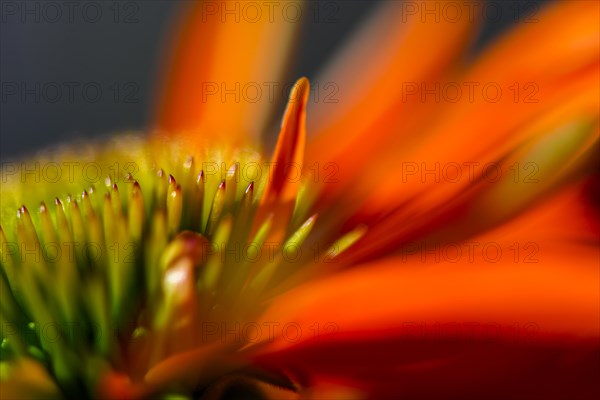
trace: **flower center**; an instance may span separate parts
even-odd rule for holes
[[[141,169],[136,176],[106,178],[104,195],[93,186],[78,196],[68,195],[62,199],[56,198],[51,208],[43,202],[34,216],[24,205],[18,209],[14,231],[1,233],[3,301],[13,319],[17,335],[4,335],[1,346],[3,358],[33,357],[45,365],[66,392],[89,384],[79,367],[81,358],[100,358],[106,367],[124,373],[133,381],[142,380],[155,365],[168,358],[213,343],[221,344],[231,330],[253,323],[276,293],[276,288],[313,267],[315,257],[334,257],[361,236],[359,229],[320,248],[306,242],[317,221],[317,215],[305,215],[310,208],[294,197],[290,216],[262,210],[259,193],[268,185],[269,174],[256,181],[249,179],[249,160],[243,159],[229,163],[225,172],[206,171],[189,156],[184,163],[174,163],[172,175],[155,168]],[[248,335],[229,336],[228,352],[248,345]]]
[[[253,342],[252,327],[277,294],[323,272],[325,265],[358,240],[366,231],[361,227],[338,237],[337,230],[322,226],[316,235],[317,215],[312,213],[313,189],[299,176],[289,172],[301,168],[305,142],[304,117],[308,93],[308,81],[302,78],[293,89],[272,162],[266,163],[253,151],[212,148],[192,152],[199,158],[188,157],[180,142],[164,143],[121,137],[89,153],[95,170],[108,171],[103,194],[92,185],[79,196],[53,197],[82,190],[83,182],[72,177],[88,170],[74,171],[86,157],[83,149],[62,150],[58,157],[70,172],[43,184],[28,185],[11,167],[11,180],[3,185],[3,211],[11,204],[44,200],[34,216],[24,205],[17,210],[17,217],[4,218],[0,234],[2,324],[11,328],[2,330],[2,369],[42,364],[49,385],[69,397],[90,396],[139,398],[171,393],[203,393],[222,377],[245,374],[290,390],[295,387],[286,376],[251,369],[246,350]]]

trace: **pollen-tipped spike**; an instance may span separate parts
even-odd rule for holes
[[[146,215],[145,214],[144,201],[140,186],[138,182],[134,181],[130,194],[129,199],[128,224],[129,234],[134,241],[137,241],[141,240],[142,234],[144,228]]]
[[[44,243],[56,243],[56,237],[53,225],[47,208],[44,202],[42,202],[39,209],[40,213],[40,224],[41,238]]]
[[[236,243],[245,241],[248,237],[251,226],[251,219],[253,215],[253,210],[254,182],[251,182],[246,188],[240,200],[236,215],[234,230],[232,237],[232,241]]]
[[[28,210],[24,204],[19,210],[17,214],[18,216],[18,220],[22,223],[23,231],[27,236],[28,240],[32,240],[37,242],[38,240],[35,228],[30,214]]]
[[[110,193],[105,193],[104,198],[102,218],[103,216],[103,224],[105,239],[105,243],[110,247],[112,247],[116,241],[115,232],[115,226],[116,222]]]
[[[242,216],[242,213],[247,214],[249,214],[250,210],[251,210],[254,197],[254,182],[252,181],[246,188],[240,202],[240,207],[238,215]]]
[[[173,178],[172,184],[169,190],[169,194],[167,198],[167,216],[168,224],[167,222],[169,236],[175,235],[180,229],[182,213],[183,203],[181,186],[176,184]]]
[[[303,225],[298,228],[289,238],[285,243],[284,246],[295,246],[300,247],[304,242],[313,228],[318,217],[318,214],[314,214],[305,221]]]
[[[168,180],[168,184],[171,186],[175,186],[177,184],[176,179],[172,176],[174,175],[169,175]]]
[[[88,191],[84,190],[81,197],[82,206],[82,210],[86,218],[91,216],[95,214],[94,208],[93,208]]]
[[[37,233],[30,214],[27,208],[24,205],[19,209],[16,227],[17,241],[20,245],[22,249],[27,249],[29,256],[24,255],[20,261],[25,267],[22,272],[29,274],[25,279],[33,279],[28,283],[23,283],[29,285],[34,285],[33,276],[42,281],[48,278],[48,273],[44,258],[42,255],[41,246]],[[36,290],[33,286],[30,290]]]
[[[226,183],[224,179],[220,184],[216,192],[208,218],[206,229],[206,234],[210,236],[213,234],[221,216],[225,203],[225,199]]]
[[[190,222],[192,229],[194,229],[202,231],[205,225],[204,216],[205,180],[204,172],[201,170],[197,176],[191,192],[190,201],[191,206],[190,215]]]
[[[61,243],[69,243],[72,241],[71,232],[62,202],[57,198],[55,199],[56,219],[56,223],[58,236]]]
[[[103,230],[102,223],[91,202],[90,196],[86,190],[82,193],[81,215],[85,220],[84,228],[85,230],[85,236],[73,236],[80,238],[86,237],[86,244],[87,248],[91,248],[102,249],[104,245]],[[91,260],[95,267],[100,268],[106,255],[106,253],[99,251],[99,256],[95,256],[93,260]]]
[[[59,271],[56,277],[57,283],[57,291],[58,303],[61,315],[67,320],[73,320],[77,307],[72,300],[76,294],[78,289],[76,284],[77,272],[76,265],[77,261],[76,248],[78,244],[74,242],[71,230],[62,203],[57,197],[55,201],[56,229],[57,244],[60,249],[60,257],[55,257],[52,261],[56,263],[56,271]]]
[[[166,203],[167,191],[169,186],[169,182],[167,180],[165,176],[165,172],[160,168],[157,173],[157,179],[154,192],[154,206],[158,208],[166,208]]]
[[[102,209],[104,200],[102,194],[106,192],[106,190],[98,191],[92,185],[88,189],[88,193],[90,201],[95,213],[99,214]],[[110,191],[117,200],[119,204],[120,209],[120,199],[119,195],[118,190],[116,191],[112,188],[110,188],[109,193]]]
[[[112,209],[116,216],[121,216],[122,214],[122,206],[121,199],[117,184],[115,182],[112,187],[112,190],[110,195],[111,201]]]
[[[204,182],[205,180],[205,175],[203,170],[201,170],[197,176],[196,181],[196,183]]]
[[[338,256],[344,252],[352,246],[366,234],[367,230],[367,225],[360,225],[355,228],[349,232],[345,234],[334,242],[327,251],[325,256],[328,260],[334,258]]]
[[[194,204],[194,194],[196,182],[194,156],[189,155],[182,164],[179,183],[181,185],[183,194],[183,201],[185,205]],[[198,229],[197,221],[193,212],[193,208],[185,206],[184,205],[182,217],[182,229]]]
[[[73,239],[77,241],[75,244],[75,251],[79,260],[81,260],[80,266],[83,264],[84,257],[83,246],[84,243],[81,241],[85,240],[85,230],[80,210],[77,202],[72,198],[68,205],[69,205],[68,210],[70,218],[71,226],[71,230]]]

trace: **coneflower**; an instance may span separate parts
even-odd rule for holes
[[[23,204],[16,212],[16,217],[4,221],[1,238],[2,276],[3,369],[9,375],[22,364],[34,363],[54,393],[75,397],[151,395],[175,393],[200,394],[220,376],[248,370],[247,357],[241,349],[252,343],[248,334],[226,341],[224,330],[255,323],[274,296],[278,286],[291,279],[296,284],[321,272],[310,268],[315,257],[333,259],[359,239],[366,230],[362,225],[342,236],[324,240],[328,247],[308,247],[305,241],[318,220],[317,215],[307,215],[309,207],[301,201],[302,183],[296,171],[302,162],[305,110],[309,87],[306,78],[296,83],[283,121],[280,139],[271,163],[267,163],[255,151],[235,151],[217,156],[208,149],[205,158],[198,159],[173,145],[151,146],[135,137],[116,138],[95,152],[94,164],[106,171],[120,155],[141,154],[132,161],[140,170],[134,175],[124,171],[118,176],[105,176],[104,187],[80,187],[81,192],[69,192],[84,184],[84,180],[47,183],[42,183],[58,190],[50,206],[43,202],[32,212]],[[247,167],[270,167],[257,181],[248,181]],[[128,382],[131,393],[112,392],[115,378]],[[217,372],[196,370],[198,364],[220,366]],[[199,359],[188,351],[212,348]],[[19,180],[22,175],[3,172],[3,176]],[[211,175],[202,170],[202,165],[211,166]],[[248,371],[255,380],[261,371]],[[215,164],[226,169],[215,173]],[[291,380],[285,383],[294,390]],[[202,332],[210,327],[210,335]]]
[[[402,2],[384,2],[359,39],[348,47],[323,75],[347,88],[339,105],[315,107],[307,139],[305,124],[309,82],[301,78],[293,87],[272,157],[262,150],[253,134],[264,131],[267,112],[263,103],[203,102],[198,89],[218,78],[229,84],[250,79],[271,80],[284,65],[265,54],[273,47],[282,52],[291,27],[265,21],[243,25],[212,20],[203,25],[202,2],[191,2],[155,117],[161,129],[148,136],[118,134],[104,143],[70,144],[19,163],[3,164],[0,296],[2,398],[265,398],[436,398],[596,398],[600,328],[597,163],[600,99],[598,2],[583,1],[557,2],[539,15],[539,23],[520,26],[468,62],[461,56],[473,24],[468,18],[423,22],[419,17],[398,25]],[[402,83],[430,85],[449,79],[511,87],[533,81],[540,89],[538,102],[523,104],[506,95],[496,102],[463,98],[455,102],[404,101]],[[444,166],[490,164],[502,171],[497,179],[438,179]],[[309,176],[313,165],[333,165],[338,173],[334,182]],[[436,179],[405,179],[405,164],[433,171]],[[522,179],[522,165],[534,166],[535,184]],[[440,253],[440,249],[464,249],[461,257]],[[468,17],[470,2],[455,4]],[[497,253],[492,257],[484,251],[489,243]]]

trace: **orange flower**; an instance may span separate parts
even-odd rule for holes
[[[472,60],[466,57],[468,41],[477,26],[471,2],[451,2],[462,18],[423,19],[403,2],[384,2],[354,39],[325,70],[319,82],[335,82],[341,89],[339,103],[311,105],[308,79],[301,78],[292,89],[271,164],[265,162],[259,137],[266,132],[273,105],[266,97],[238,102],[241,85],[279,82],[285,70],[283,54],[290,50],[295,25],[280,19],[223,23],[210,2],[189,2],[165,70],[165,80],[156,114],[156,133],[148,139],[118,137],[101,149],[65,149],[47,159],[65,161],[89,158],[102,167],[134,161],[135,170],[111,175],[104,200],[88,190],[81,199],[57,200],[54,214],[43,204],[37,217],[20,207],[16,223],[4,211],[24,203],[51,199],[81,188],[81,181],[42,186],[34,193],[8,170],[9,182],[3,186],[2,291],[3,350],[3,396],[40,395],[120,398],[267,395],[277,398],[431,398],[437,396],[468,398],[593,398],[599,394],[600,318],[598,192],[597,162],[600,73],[599,3],[579,0],[548,5],[533,24],[518,26]],[[53,260],[42,249],[66,238],[108,250],[134,243],[133,266],[122,257],[99,257],[62,247],[75,261]],[[51,323],[79,321],[82,316],[88,332],[52,341],[42,333]],[[89,326],[107,333],[116,323],[117,335],[94,335]],[[25,248],[33,248],[43,262],[28,260]],[[271,257],[260,252],[271,244]],[[334,181],[321,175],[334,171]],[[269,174],[256,174],[268,165]]]

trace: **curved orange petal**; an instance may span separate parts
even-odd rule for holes
[[[392,112],[371,127],[367,136],[346,151],[344,156],[334,159],[339,165],[338,183],[334,187],[334,195],[340,194],[352,204],[374,190],[378,190],[382,208],[387,210],[431,186],[444,187],[436,183],[428,186],[414,180],[404,181],[402,168],[411,163],[433,170],[438,165],[494,162],[528,138],[532,132],[525,127],[533,120],[542,120],[547,113],[563,115],[562,122],[584,115],[593,117],[598,115],[599,104],[597,89],[600,85],[598,59],[600,52],[597,15],[598,3],[576,1],[572,2],[557,2],[538,16],[539,22],[534,24],[524,24],[500,40],[468,70],[453,77],[450,82],[477,84],[478,90],[472,99],[465,86],[456,104],[444,98],[439,102],[435,100],[435,95],[427,95],[424,99],[418,94],[408,98],[421,105],[420,111],[406,119]],[[503,93],[497,101],[484,96],[482,86],[501,87]],[[394,132],[387,141],[377,144],[377,137],[381,131]],[[360,176],[382,175],[382,180],[360,179]],[[564,103],[570,103],[570,115],[565,109]],[[444,202],[445,198],[436,198],[437,203]],[[371,155],[360,158],[366,151]],[[556,42],[557,48],[548,49]],[[351,158],[352,164],[343,160]]]
[[[598,122],[583,120],[564,124],[525,144],[521,148],[494,161],[494,173],[488,177],[470,180],[466,178],[461,182],[445,182],[432,187],[431,191],[415,195],[413,200],[373,223],[373,227],[368,234],[371,240],[359,250],[362,257],[392,250],[403,241],[414,241],[433,236],[440,240],[451,238],[455,240],[466,238],[502,223],[530,207],[534,207],[548,195],[558,190],[580,175],[589,175],[590,159],[596,159],[598,143]],[[366,209],[377,207],[370,204]]]
[[[593,70],[557,88],[537,104],[525,105],[507,100],[504,108],[495,108],[492,104],[482,105],[478,108],[474,105],[468,107],[463,114],[453,108],[442,114],[441,120],[432,131],[423,133],[421,142],[402,150],[402,159],[406,162],[415,161],[423,170],[428,169],[432,171],[439,165],[440,169],[453,163],[463,166],[469,163],[478,163],[482,165],[492,162],[496,162],[507,153],[528,140],[536,140],[539,136],[573,120],[586,119],[592,120],[600,115],[600,101],[596,92],[600,84],[598,63]],[[406,182],[401,179],[390,179],[381,183],[379,197],[388,197],[391,193],[398,194],[399,188],[404,193],[417,193],[427,189],[447,190],[453,187],[457,189],[462,185],[439,185],[431,179],[422,182],[412,178]],[[390,158],[386,164],[382,162],[377,171],[388,171],[393,162]],[[506,117],[498,118],[499,114]],[[469,181],[463,180],[463,184]]]
[[[495,155],[491,158],[474,158],[479,169],[465,167],[470,158],[448,161],[448,165],[458,165],[462,170],[458,179],[440,178],[439,167],[437,179],[430,172],[426,177],[418,173],[394,177],[393,172],[382,174],[385,178],[375,182],[380,186],[367,202],[360,203],[348,193],[343,200],[346,210],[352,210],[353,202],[362,206],[351,220],[353,224],[366,223],[370,228],[363,243],[350,251],[346,256],[363,261],[372,257],[392,251],[404,242],[420,240],[433,236],[440,240],[444,238],[462,239],[501,223],[526,209],[544,196],[555,191],[579,174],[589,174],[590,167],[589,162],[596,158],[599,135],[597,121],[593,121],[595,111],[585,110],[579,96],[567,102],[551,113],[529,123],[515,136],[530,137],[515,149]],[[484,175],[485,166],[491,164],[491,176]],[[583,99],[594,97],[587,93]],[[339,219],[341,215],[328,213]],[[339,200],[334,207],[340,207]]]
[[[294,200],[298,191],[299,181],[290,179],[295,173],[293,166],[301,170],[304,159],[304,153],[306,141],[306,108],[310,87],[308,79],[302,77],[294,86],[290,94],[288,105],[284,115],[275,151],[272,160],[273,173],[266,186],[261,202],[268,203],[276,199],[289,202]]]
[[[484,279],[497,275],[500,283],[524,290],[513,294],[521,296],[532,296],[532,300],[542,305],[544,300],[560,293],[554,290],[543,293],[543,285],[551,285],[555,283],[546,272],[535,278],[535,275],[545,268],[550,272],[566,276],[572,275],[576,279],[600,273],[597,267],[600,232],[596,206],[597,196],[597,180],[591,179],[573,185],[548,198],[545,202],[504,224],[467,240],[471,242],[494,243],[508,250],[508,256],[494,261],[490,250],[486,253],[463,247],[464,256],[456,260],[451,256],[439,258],[428,246],[417,248],[413,247],[422,243],[403,243],[402,254],[390,260],[383,260],[365,267],[359,267],[292,291],[274,304],[273,315],[288,312],[292,321],[294,315],[319,316],[321,312],[308,306],[330,297],[345,298],[343,308],[330,314],[323,308],[325,317],[345,315],[342,319],[356,328],[366,321],[371,321],[373,325],[364,325],[373,330],[392,327],[396,324],[395,320],[379,318],[385,315],[398,316],[393,310],[406,310],[407,302],[387,301],[393,299],[404,299],[414,304],[414,297],[426,304],[429,300],[436,304],[443,299],[429,298],[427,293],[417,294],[422,288],[403,283],[407,279],[427,279],[433,285],[429,288],[439,287],[440,295],[465,289],[456,299],[474,294],[485,297],[487,292],[485,287],[471,284],[479,278]],[[514,260],[515,252],[508,249],[515,243],[535,242],[537,250],[529,263],[523,255]],[[593,293],[594,285],[563,285],[559,279],[562,295],[573,294],[578,287],[590,289],[586,294],[584,289],[580,295],[589,297]],[[527,280],[540,279],[539,296],[534,296],[526,290],[526,282],[514,279],[517,275]],[[455,280],[459,287],[450,287],[445,284],[455,273],[457,277],[471,275],[476,279]],[[349,295],[354,288],[377,285],[377,290],[355,290],[354,294],[364,294],[362,298]],[[467,244],[466,240],[451,242],[431,242],[426,245]],[[590,319],[580,321],[582,326],[595,327]],[[394,289],[398,284],[405,285],[407,291]],[[331,310],[335,310],[336,302],[330,302]],[[356,309],[351,304],[365,303]],[[476,304],[471,305],[481,311],[485,311]],[[455,309],[440,306],[440,310]],[[600,291],[596,281],[595,292]],[[497,301],[501,298],[491,298],[490,301]],[[516,311],[507,307],[507,311]],[[376,303],[377,309],[372,308]]]
[[[469,73],[469,77],[475,80],[484,80],[494,77],[503,81],[518,80],[523,77],[535,77],[537,82],[556,81],[569,76],[590,65],[598,62],[598,49],[600,45],[600,38],[598,37],[600,4],[584,0],[575,0],[566,2],[557,2],[549,5],[541,12],[533,16],[531,21],[523,23],[519,29],[510,31],[500,40],[489,48],[475,64]]]
[[[398,393],[413,398],[424,398],[451,393],[467,396],[484,395],[492,383],[498,399],[517,392],[544,398],[589,396],[598,393],[595,377],[600,368],[596,361],[600,350],[600,297],[598,261],[600,257],[597,226],[571,236],[583,227],[580,223],[590,216],[572,200],[579,198],[582,186],[576,185],[539,208],[496,230],[469,241],[453,244],[462,246],[462,256],[426,249],[352,270],[296,289],[278,299],[261,320],[277,327],[271,341],[257,356],[258,361],[270,367],[287,370],[306,383],[332,382],[351,386],[369,393]]]
[[[168,62],[165,66],[165,80],[161,88],[155,121],[155,125],[159,131],[189,139],[191,143],[213,139],[225,140],[229,143],[239,144],[261,135],[272,109],[274,100],[269,94],[273,85],[280,82],[293,34],[299,23],[282,17],[280,12],[275,12],[274,7],[281,6],[267,1],[252,2],[249,6],[243,2],[226,0],[217,2],[203,1],[188,2],[182,10],[182,24],[173,41],[175,47],[167,55]]]
[[[270,172],[256,213],[254,231],[258,230],[270,213],[277,216],[271,229],[270,240],[277,241],[282,240],[293,211],[297,194],[300,186],[300,181],[297,177],[298,171],[302,170],[306,140],[306,109],[310,87],[308,79],[302,77],[294,86],[290,94],[288,104],[283,119],[275,151],[270,164]]]
[[[307,152],[310,162],[336,162],[350,155],[350,162],[360,164],[363,153],[373,155],[372,141],[382,146],[393,132],[389,130],[372,130],[372,126],[383,117],[392,112],[396,118],[411,118],[414,106],[402,102],[402,84],[415,81],[429,81],[437,78],[449,68],[458,62],[468,43],[469,35],[479,23],[469,17],[468,5],[459,2],[453,3],[462,17],[456,20],[429,18],[422,19],[423,14],[411,8],[415,5],[402,2],[389,1],[383,3],[368,23],[317,80],[322,84],[332,84],[339,92],[339,102],[323,102],[309,111],[310,118],[308,130],[312,137]],[[435,3],[433,7],[440,7],[442,3]]]

